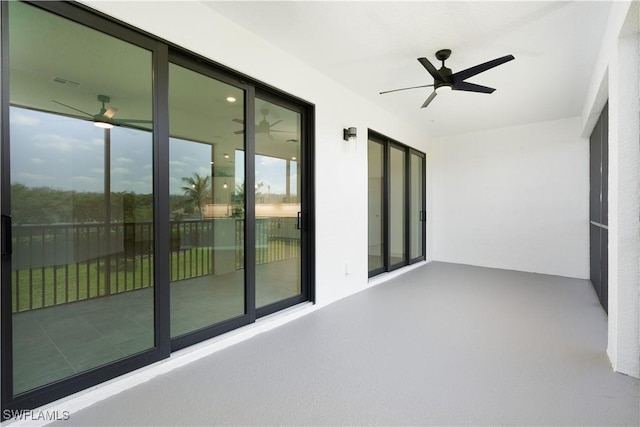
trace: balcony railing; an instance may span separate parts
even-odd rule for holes
[[[95,224],[18,225],[12,227],[12,271],[13,313],[110,295],[154,286],[153,225],[150,221],[141,223]],[[235,265],[230,266],[231,270],[244,268],[244,219],[210,219],[203,220],[171,221],[170,226],[170,281],[176,281],[214,274],[216,270],[215,262],[221,262],[215,254],[219,251],[233,251],[235,255]],[[294,218],[269,218],[256,220],[256,263],[261,264],[299,257],[299,241]],[[225,226],[229,227],[226,246],[219,235],[223,223],[218,221],[226,221]]]

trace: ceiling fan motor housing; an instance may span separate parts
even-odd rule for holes
[[[453,85],[452,71],[450,68],[446,67],[444,65],[438,70],[443,79],[441,80],[435,80],[434,78],[434,89],[437,89],[443,86],[448,86],[452,87]]]

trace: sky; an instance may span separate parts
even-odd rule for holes
[[[105,131],[93,125],[91,121],[80,120],[58,115],[15,107],[11,107],[10,113],[11,163],[11,182],[24,184],[29,187],[48,187],[56,189],[95,192],[104,192],[105,170]],[[110,130],[111,148],[111,191],[116,192],[126,191],[141,194],[153,193],[152,132],[115,126]],[[211,175],[211,147],[206,144],[170,138],[170,194],[184,194],[182,178],[197,173],[201,175]],[[256,160],[256,183],[263,183],[259,191],[284,194],[286,190],[285,160],[257,155]],[[244,152],[237,150],[232,154],[237,158],[224,173],[236,175],[235,186],[242,184]],[[292,178],[291,189],[295,191],[295,178]],[[292,175],[296,175],[296,167],[291,168]]]

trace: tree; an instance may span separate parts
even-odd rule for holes
[[[244,216],[245,189],[245,184],[243,183],[235,186],[235,194],[233,194],[231,198],[232,202],[232,217],[239,218],[243,218]]]
[[[192,177],[183,177],[182,180],[186,185],[182,187],[185,195],[198,210],[201,219],[203,219],[203,215],[204,207],[209,188],[210,178],[209,176],[201,176],[197,173],[194,173]]]

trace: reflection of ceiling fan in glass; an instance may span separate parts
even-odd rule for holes
[[[255,128],[255,133],[266,133],[270,139],[272,139],[271,132],[293,133],[290,131],[272,129],[272,127],[281,122],[283,120],[278,120],[273,123],[269,123],[266,119],[266,117],[269,113],[269,110],[267,108],[263,108],[259,111],[263,115],[263,119],[258,123],[256,123]],[[244,120],[236,118],[231,120],[244,126]],[[244,129],[233,132],[236,134],[244,134]]]
[[[140,123],[148,124],[153,122],[152,120],[132,119],[120,119],[114,117],[118,110],[113,107],[105,107],[110,101],[110,97],[105,95],[98,95],[97,99],[102,105],[100,111],[96,114],[92,114],[55,100],[51,101],[65,107],[81,113],[93,119],[97,127],[109,128],[113,125],[124,125]]]

